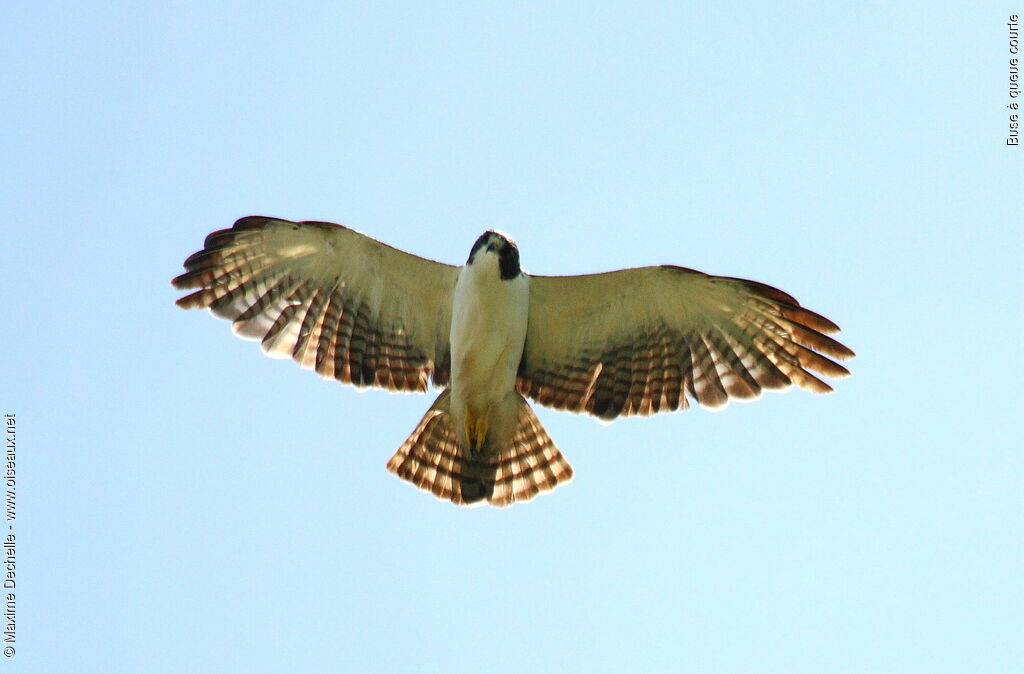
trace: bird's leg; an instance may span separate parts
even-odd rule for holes
[[[475,444],[478,451],[483,449],[485,444],[488,427],[488,414],[486,413],[476,419],[475,426]]]
[[[467,449],[470,456],[472,456],[484,449],[488,428],[489,427],[488,420],[489,410],[485,410],[483,414],[479,416],[475,415],[473,411],[467,408],[464,423],[464,428],[469,445]]]
[[[466,436],[469,443],[468,449],[471,455],[476,450],[475,443],[476,438],[475,435],[476,426],[477,424],[471,411],[467,409],[466,411],[464,424]]]

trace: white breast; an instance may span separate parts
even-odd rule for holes
[[[480,414],[514,390],[516,374],[524,348],[528,317],[529,279],[524,274],[508,281],[500,278],[498,256],[493,252],[479,251],[472,265],[467,265],[461,270],[454,292],[450,339],[452,366],[451,390],[453,411],[469,408],[476,414]]]

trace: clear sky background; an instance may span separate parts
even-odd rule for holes
[[[651,3],[4,3],[0,53],[0,138],[2,407],[17,418],[17,521],[17,631],[16,654],[0,672],[376,671],[1021,672],[1024,616],[1021,415],[1022,149],[1009,147],[1009,7],[1000,3],[857,3]],[[169,281],[208,233],[250,213],[341,222],[405,250],[458,265],[482,230],[500,227],[518,240],[527,270],[566,275],[665,262],[769,282],[836,321],[856,357],[833,395],[766,394],[759,402],[599,425],[589,418],[539,409],[540,417],[577,472],[572,484],[513,509],[460,509],[400,482],[383,468],[434,396],[362,393],[265,356],[206,313],[179,310]]]

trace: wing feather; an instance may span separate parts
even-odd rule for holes
[[[795,297],[768,285],[743,279],[712,276],[681,267],[659,266],[572,277],[531,276],[529,326],[518,381],[519,391],[541,404],[609,419],[622,415],[646,414],[688,408],[688,398],[708,408],[722,407],[731,399],[754,400],[765,390],[783,390],[794,384],[822,394],[833,389],[813,372],[837,379],[850,372],[827,356],[842,359],[854,356],[852,351],[826,334],[840,330],[832,321],[799,305]]]
[[[402,252],[346,227],[324,222],[294,222],[258,216],[239,219],[232,228],[210,233],[202,249],[185,259],[185,272],[171,281],[176,288],[194,290],[177,301],[182,308],[208,308],[214,315],[231,320],[236,335],[261,341],[262,348],[270,357],[292,358],[303,367],[356,386],[376,386],[393,390],[424,391],[430,381],[443,386],[449,379],[450,357],[448,339],[450,329],[452,296],[458,268]]]

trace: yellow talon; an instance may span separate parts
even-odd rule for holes
[[[476,419],[475,427],[475,433],[476,447],[478,450],[483,448],[485,444],[488,427],[487,419],[486,415]]]
[[[488,428],[487,414],[476,418],[471,411],[467,409],[464,423],[466,436],[469,446],[468,448],[470,452],[474,452],[482,450],[485,444]]]

